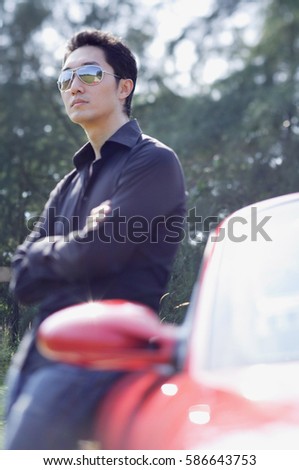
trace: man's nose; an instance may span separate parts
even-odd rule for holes
[[[72,77],[70,86],[69,88],[73,94],[78,93],[76,92],[81,92],[83,88],[83,84],[81,80],[79,79],[78,75],[74,72]]]

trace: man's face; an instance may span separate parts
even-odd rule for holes
[[[113,75],[105,74],[100,83],[91,86],[82,82],[75,74],[70,88],[61,93],[62,98],[68,115],[72,121],[81,125],[87,132],[90,127],[103,125],[105,123],[112,123],[120,117],[123,113],[123,105],[124,101],[120,90],[121,86]],[[72,52],[68,57],[62,69],[75,69],[83,65],[91,64],[100,66],[105,71],[113,74],[114,72],[111,66],[106,62],[104,53],[100,48],[93,46],[83,46]]]

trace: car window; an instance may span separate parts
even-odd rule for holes
[[[208,367],[214,368],[263,363],[299,360],[299,202],[294,202],[288,205],[284,204],[258,215],[260,221],[267,214],[272,216],[264,227],[269,237],[263,237],[260,233],[255,238],[249,223],[240,227],[247,239],[231,240],[227,238],[219,243],[224,243],[215,289],[214,302],[211,315],[211,323],[208,359]]]

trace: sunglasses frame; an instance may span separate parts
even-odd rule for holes
[[[86,85],[90,86],[94,86],[101,83],[103,79],[105,74],[113,76],[119,79],[121,79],[121,77],[117,75],[110,72],[108,72],[102,69],[103,68],[98,65],[92,64],[86,64],[73,69],[68,69],[62,70],[58,78],[57,85],[60,92],[64,92],[69,90],[73,81],[74,77],[77,76],[80,81]],[[87,68],[88,67],[92,67],[97,70],[99,70],[102,74],[101,79],[97,81],[90,83],[85,82],[80,76],[78,72],[81,69]],[[69,81],[69,85],[64,90],[61,86],[63,82],[60,78],[63,74],[65,72],[71,72],[71,75]],[[94,77],[95,79],[97,75],[95,73]]]

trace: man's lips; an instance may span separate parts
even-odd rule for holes
[[[88,102],[86,101],[81,99],[77,99],[75,100],[71,103],[71,107],[72,107],[80,105],[85,104]]]

